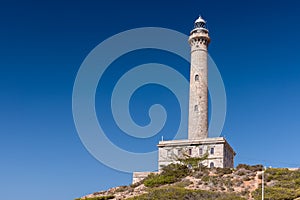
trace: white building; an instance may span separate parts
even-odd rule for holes
[[[192,157],[200,157],[204,156],[204,154],[208,153],[208,158],[201,163],[204,165],[209,167],[234,168],[234,159],[235,153],[231,147],[226,140],[222,137],[218,137],[216,138],[209,138],[198,140],[180,140],[166,141],[162,141],[158,144],[159,152],[159,159],[158,161],[159,165],[159,169],[169,164],[178,162],[176,158],[180,158],[184,153]]]

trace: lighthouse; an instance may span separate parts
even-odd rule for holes
[[[180,162],[178,158],[182,157],[201,157],[207,154],[207,159],[200,162],[199,165],[204,165],[208,167],[233,168],[234,166],[234,157],[236,154],[233,149],[224,137],[208,137],[208,59],[208,46],[210,42],[209,32],[206,26],[206,21],[200,16],[195,20],[194,25],[190,33],[188,40],[190,47],[190,53],[191,57],[190,68],[189,99],[188,132],[188,139],[160,141],[158,145],[158,168],[160,171],[163,167],[172,163],[178,163]]]
[[[189,98],[189,107],[188,130],[188,139],[192,140],[197,139],[204,139],[208,137],[208,65],[207,61],[208,53],[208,47],[210,40],[209,33],[206,27],[206,23],[204,19],[200,16],[194,23],[194,29],[190,33],[188,41],[190,45],[191,49],[190,79]]]

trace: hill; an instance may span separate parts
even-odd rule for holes
[[[203,166],[191,169],[184,165],[176,164],[172,164],[165,167],[160,174],[151,174],[141,182],[127,186],[122,186],[110,189],[106,191],[96,192],[75,200],[87,199],[85,200],[99,200],[114,199],[118,200],[122,199],[133,200],[165,199],[180,200],[184,199],[189,200],[203,199],[228,200],[241,200],[252,199],[256,200],[261,199],[262,165],[251,166],[243,164],[238,165],[236,169],[220,168],[214,168],[210,169]],[[267,168],[264,173],[265,183],[265,200],[292,200],[300,198],[300,169],[272,168]]]

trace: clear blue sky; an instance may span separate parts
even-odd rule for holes
[[[76,74],[83,60],[94,47],[109,37],[127,29],[150,26],[170,28],[186,34],[191,30],[194,21],[200,14],[206,19],[212,40],[209,50],[221,73],[225,85],[227,97],[227,115],[223,133],[237,152],[236,163],[260,164],[277,167],[300,167],[300,124],[300,91],[300,61],[299,56],[300,48],[299,1],[155,1],[95,1],[13,1],[1,2],[0,11],[0,56],[1,120],[0,127],[1,134],[0,145],[0,195],[2,199],[48,200],[52,199],[61,200],[71,199],[93,192],[119,185],[130,184],[131,174],[110,169],[92,157],[84,147],[79,138],[73,121],[72,110],[72,91]],[[122,147],[130,149],[131,145],[124,136],[121,141],[115,141]],[[163,88],[154,86],[148,90],[157,90],[163,93]],[[168,125],[167,131],[176,129],[176,125]],[[188,68],[181,72],[187,77]],[[165,95],[171,99],[172,95],[166,91]],[[145,59],[136,55],[135,59]],[[147,123],[142,118],[140,123]],[[142,103],[138,102],[139,110]],[[145,98],[145,103],[151,103]],[[165,100],[161,103],[171,103]]]

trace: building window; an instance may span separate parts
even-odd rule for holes
[[[195,76],[195,81],[199,81],[199,75],[197,73]]]
[[[172,154],[171,150],[167,150],[167,157],[169,157],[170,158]]]
[[[213,155],[214,153],[214,148],[211,148],[210,150],[210,154]]]
[[[189,155],[192,155],[192,149],[189,149],[188,151]]]
[[[182,156],[182,151],[183,150],[179,149],[177,150],[177,154],[179,157]]]
[[[214,168],[214,163],[212,161],[210,164],[210,168]]]
[[[194,111],[198,111],[198,105],[195,105],[194,107]]]
[[[201,156],[203,153],[203,149],[201,148],[199,148],[199,155]]]

